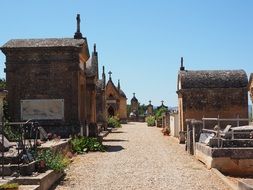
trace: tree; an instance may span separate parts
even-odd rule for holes
[[[139,108],[138,109],[139,115],[145,115],[146,113],[146,105],[144,104],[140,105],[139,103]]]
[[[6,89],[6,81],[3,77],[1,80],[0,78],[0,89]]]

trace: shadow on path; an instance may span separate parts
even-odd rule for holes
[[[128,143],[128,140],[116,139],[104,139],[103,142],[122,142],[127,141]]]
[[[116,152],[120,151],[124,149],[122,146],[118,145],[105,145],[106,151],[109,152]]]
[[[119,131],[113,131],[110,133],[125,133],[127,132]]]
[[[58,185],[63,185],[66,181],[65,182],[66,173],[64,173],[64,175],[55,182],[49,189],[50,190],[55,190]]]

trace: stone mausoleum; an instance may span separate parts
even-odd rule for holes
[[[77,30],[73,38],[59,38],[37,39],[15,39],[9,41],[0,48],[6,57],[6,78],[8,94],[7,98],[9,107],[9,113],[12,121],[23,121],[31,119],[39,120],[41,124],[45,125],[45,130],[64,136],[80,130],[80,126],[87,126],[90,124],[95,124],[98,117],[101,122],[105,120],[105,111],[101,110],[97,113],[96,108],[105,109],[105,90],[104,82],[98,79],[98,67],[96,47],[94,45],[94,50],[91,61],[91,66],[87,65],[88,60],[90,60],[90,55],[87,40],[80,31],[80,15],[77,15]],[[101,104],[98,107],[97,103]]]
[[[215,118],[219,117],[222,118],[248,118],[248,91],[247,87],[248,83],[248,79],[245,70],[239,70],[186,70],[183,65],[183,58],[181,58],[181,65],[180,70],[178,74],[177,93],[178,94],[179,120],[180,131],[186,131],[186,119],[195,119],[200,120],[204,117]],[[213,128],[214,126],[211,122],[210,125],[206,124],[206,128]]]
[[[147,106],[147,114],[148,116],[152,116],[154,114],[153,105],[151,104],[151,100],[150,100],[148,105]]]
[[[102,79],[99,79],[99,72],[98,53],[96,49],[96,44],[94,44],[94,47],[91,58],[86,62],[86,70],[87,80],[86,84],[87,92],[86,101],[87,115],[87,119],[89,122],[89,128],[94,128],[99,127],[96,129],[98,129],[96,133],[106,127],[107,120],[106,117],[106,105],[105,98],[106,100],[105,92],[105,88],[106,88],[105,84],[106,80],[104,70],[104,65],[103,68]],[[92,136],[96,136],[96,134],[91,134]],[[92,130],[90,130],[94,132],[96,131]]]
[[[131,100],[130,111],[131,111],[129,117],[130,120],[133,121],[138,121],[139,119],[139,102],[135,95],[137,93],[133,93],[133,96]]]
[[[107,118],[109,117],[116,116],[120,118],[121,123],[126,123],[127,121],[127,98],[120,86],[120,82],[118,79],[118,86],[116,87],[113,82],[111,77],[112,73],[111,70],[109,73],[109,79],[106,86],[106,114]]]

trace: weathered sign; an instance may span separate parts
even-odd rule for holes
[[[62,99],[31,99],[27,100],[22,100],[20,101],[21,105],[21,120],[27,120],[31,119],[40,120],[63,120],[64,118],[64,100]]]

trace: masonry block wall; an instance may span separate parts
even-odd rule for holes
[[[88,58],[88,52],[84,50],[85,42],[83,39],[78,40],[72,39],[44,39],[40,40],[12,40],[8,42],[1,48],[6,57],[6,78],[8,94],[9,113],[12,121],[21,121],[21,100],[26,100],[31,99],[35,100],[46,99],[64,99],[64,119],[60,122],[65,123],[85,123],[86,119],[86,99],[86,87],[85,62]]]
[[[241,70],[237,71],[180,71],[179,74],[178,86],[179,118],[181,132],[186,130],[186,119],[195,119],[200,120],[204,117],[218,118],[218,116],[221,118],[235,118],[238,116],[241,118],[248,118],[248,98],[247,87],[248,81],[247,76],[245,72]],[[214,122],[208,122],[206,127],[212,129],[216,123]],[[228,124],[236,125],[236,122],[224,122],[220,124],[224,127]],[[241,122],[241,124],[249,124],[246,122]]]

